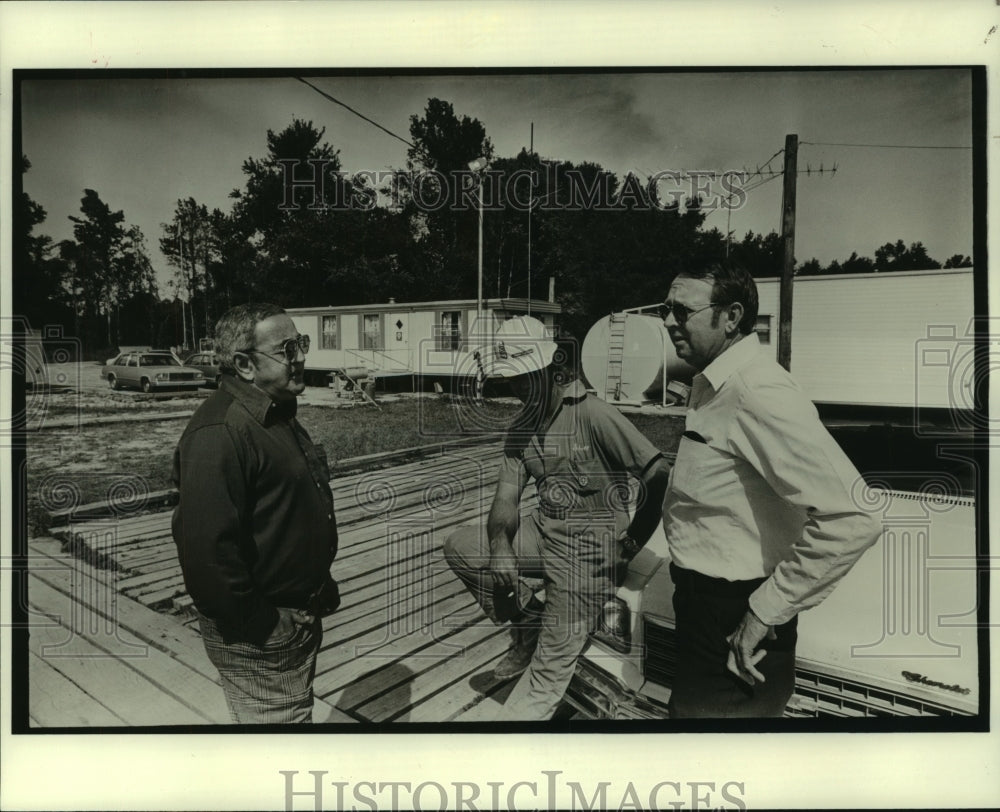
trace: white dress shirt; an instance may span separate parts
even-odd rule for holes
[[[750,597],[750,608],[769,626],[787,622],[800,611],[818,604],[880,534],[881,527],[859,502],[865,486],[860,475],[820,421],[814,405],[787,372],[763,352],[755,333],[734,343],[694,378],[686,424],[664,502],[664,527],[673,561],[683,568],[729,580],[767,579]]]

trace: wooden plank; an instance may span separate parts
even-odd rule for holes
[[[202,721],[221,723],[227,722],[229,718],[222,691],[214,680],[197,672],[180,661],[152,646],[145,645],[125,628],[119,627],[116,631],[113,645],[104,644],[101,637],[87,639],[104,654],[103,661],[117,661],[139,674],[159,689],[199,715]],[[41,602],[52,606],[51,597],[45,593],[55,591],[37,581],[30,586],[32,605],[42,610]],[[123,658],[116,660],[123,644],[146,648],[144,656]],[[159,723],[164,724],[176,723],[167,716]]]
[[[517,681],[516,678],[498,682],[491,673],[508,648],[502,646],[493,659],[488,661],[467,680],[456,682],[447,690],[436,695],[427,701],[413,706],[406,715],[405,722],[489,722],[494,721]]]
[[[340,476],[335,473],[331,483],[334,494],[349,497],[353,495],[353,490],[363,479],[377,477],[381,481],[396,483],[414,479],[415,475],[446,470],[457,462],[477,465],[494,459],[498,462],[502,446],[500,442],[451,450],[442,455],[438,455],[397,466],[352,473]],[[140,532],[168,533],[172,506],[168,509],[135,516],[125,516],[117,519],[123,538],[130,538]],[[101,507],[105,503],[100,502],[90,505],[51,513],[52,518],[67,518],[67,524],[54,527],[49,531],[54,535],[69,533],[92,522],[116,521],[114,515],[72,521],[72,516],[80,516],[81,510]],[[149,505],[154,508],[169,491],[164,491],[149,495]]]
[[[92,655],[103,663],[118,662],[131,669],[198,714],[202,721],[228,722],[228,714],[221,689],[212,677],[206,676],[159,649],[144,642],[119,623],[108,633],[111,623],[92,624],[78,614],[74,619],[86,621],[72,624],[73,631],[65,627],[40,626],[44,621],[33,624],[31,633],[66,641],[69,635],[74,636],[68,643],[53,650],[41,649],[41,655],[51,654],[55,660],[60,659],[63,652],[76,652],[77,638],[83,638],[88,645],[82,647],[91,657],[91,647],[101,653]],[[29,583],[29,605],[51,617],[63,615],[66,610],[67,597],[37,578],[30,578]],[[167,716],[162,723],[172,723]],[[90,607],[78,607],[85,612]],[[95,628],[104,632],[93,633]]]
[[[394,610],[397,604],[407,599],[408,594],[439,595],[444,591],[449,594],[459,594],[465,587],[449,570],[439,567],[423,567],[418,564],[411,571],[400,576],[410,578],[407,583],[408,589],[401,594],[399,589],[393,589],[391,584],[386,578],[359,588],[354,582],[342,585],[343,603],[336,613],[324,621],[324,626],[331,631],[349,622],[365,616],[372,616],[384,611]]]
[[[118,566],[132,570],[144,570],[157,563],[165,565],[177,557],[171,542],[170,511],[154,516],[144,516],[121,520],[103,519],[75,524],[60,532],[60,537],[81,543],[112,558]],[[398,521],[401,515],[425,506],[428,484],[433,484],[433,472],[451,466],[451,477],[458,481],[472,477],[478,469],[475,465],[466,465],[456,470],[452,460],[445,459],[435,468],[422,466],[412,473],[420,472],[419,478],[394,472],[391,476],[375,477],[373,484],[392,489],[396,494],[390,521]],[[386,515],[358,504],[356,497],[350,507],[338,509],[338,527],[346,528],[358,522],[374,524]],[[478,488],[472,488],[461,497],[474,509],[485,509],[483,502],[487,497],[482,491],[495,485],[495,471],[487,478],[482,478]],[[144,556],[139,550],[147,551]]]
[[[122,577],[117,580],[117,588],[125,594],[148,592],[173,583],[178,579],[183,579],[179,562],[175,557],[173,561],[158,562],[147,567],[143,567],[136,575]]]
[[[68,678],[34,653],[29,653],[29,715],[33,727],[95,727],[124,726],[127,722],[94,697],[88,694]]]
[[[100,608],[90,605],[89,611],[103,618],[111,618],[134,634],[143,642],[170,654],[192,669],[214,681],[218,679],[217,672],[208,659],[198,635],[179,624],[172,618],[153,611],[136,602],[119,596],[110,607],[105,601]],[[54,558],[46,552],[52,548],[43,541],[35,540],[29,545],[33,554],[29,560],[29,565],[32,581],[36,579],[52,587],[65,596],[66,603],[55,610],[62,614],[70,611],[69,602],[81,598],[81,593],[92,595],[111,587],[83,562]]]
[[[76,684],[90,696],[100,696],[130,725],[204,724],[209,720],[189,707],[142,674],[127,665],[127,661],[111,656],[79,635],[75,635],[66,644],[66,629],[34,626],[30,630],[30,650]]]
[[[167,605],[172,605],[171,602],[182,594],[186,594],[185,588],[182,577],[178,574],[173,583],[166,584],[154,591],[141,593],[129,596],[137,600],[145,606],[158,608]]]
[[[394,633],[393,629],[382,625],[346,639],[338,639],[332,643],[326,643],[321,651],[317,667],[316,690],[324,698],[330,693],[394,659],[402,659],[448,635],[433,627],[438,624],[432,622],[414,623],[404,634]],[[434,607],[440,612],[447,614],[468,606],[474,602],[467,594],[446,598]],[[400,617],[399,623],[414,622],[413,614]]]
[[[413,709],[407,720],[412,722],[433,721],[447,721],[457,723],[482,723],[495,721],[504,702],[498,700],[495,695],[479,695],[475,700],[453,715],[447,718],[441,718],[427,719],[425,708],[430,707],[430,703],[426,703]],[[510,691],[504,691],[505,696]]]
[[[404,690],[416,676],[434,667],[445,657],[463,657],[469,648],[479,643],[490,633],[496,633],[496,629],[484,617],[484,622],[464,628],[447,638],[447,646],[439,644],[420,649],[419,655],[400,658],[391,661],[325,697],[327,701],[344,708],[356,709],[374,699],[393,690]],[[363,710],[355,710],[362,716],[367,718],[368,714]]]
[[[422,631],[428,629],[447,615],[471,605],[473,599],[467,591],[451,585],[451,588],[429,596],[423,595],[401,600],[394,607],[388,607],[386,612],[372,612],[355,620],[331,627],[327,639],[336,643],[329,643],[323,648],[337,649],[345,654],[352,652],[352,659],[397,642],[412,631]],[[401,629],[408,630],[402,634]]]
[[[463,656],[441,656],[432,667],[418,674],[405,684],[356,709],[357,713],[367,720],[378,722],[391,721],[409,721],[410,709],[425,700],[438,695],[496,660],[509,647],[509,638],[498,629],[494,629],[491,635],[465,649]]]
[[[165,652],[189,669],[212,683],[213,687],[207,690],[207,701],[211,703],[214,721],[229,723],[229,718],[217,671],[208,658],[196,627],[188,627],[176,619],[150,610],[128,599],[120,598],[116,603],[115,616],[128,631],[136,635],[137,639]],[[32,582],[37,580],[57,589],[68,602],[78,587],[74,587],[72,567],[90,568],[80,562],[54,560],[48,554],[59,549],[58,543],[50,539],[32,540],[31,547],[36,568],[32,573]],[[332,707],[317,697],[314,707],[314,718],[317,722],[332,723],[357,723],[356,719]],[[76,572],[76,578],[87,577],[105,584],[91,574]],[[57,603],[61,613],[64,607]]]

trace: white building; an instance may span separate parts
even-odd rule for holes
[[[475,299],[398,303],[393,300],[380,304],[294,308],[287,309],[299,332],[310,337],[311,346],[307,361],[307,375],[314,379],[335,371],[367,370],[374,378],[401,375],[432,377],[472,374],[473,369],[464,369],[476,348],[490,348],[496,328],[511,317],[530,314],[554,330],[556,316],[561,312],[561,306],[551,301],[503,298],[483,300],[480,320]]]

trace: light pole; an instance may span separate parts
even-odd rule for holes
[[[481,402],[484,382],[483,377],[480,373],[483,369],[482,364],[486,340],[483,322],[483,180],[484,174],[489,167],[489,161],[483,156],[468,163],[468,168],[478,175],[478,254],[476,331],[478,335],[475,354],[477,361],[478,367],[474,388],[474,398],[477,404]]]
[[[483,156],[468,163],[468,168],[478,175],[478,266],[477,291],[477,313],[476,326],[480,337],[479,346],[481,350],[483,344],[483,326],[482,321],[483,315],[482,311],[483,307],[483,174],[489,167],[488,160]]]

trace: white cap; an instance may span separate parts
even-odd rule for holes
[[[496,331],[492,346],[484,355],[484,368],[487,375],[510,377],[543,370],[552,362],[558,345],[553,340],[549,329],[539,320],[528,316],[522,316],[507,320]]]

